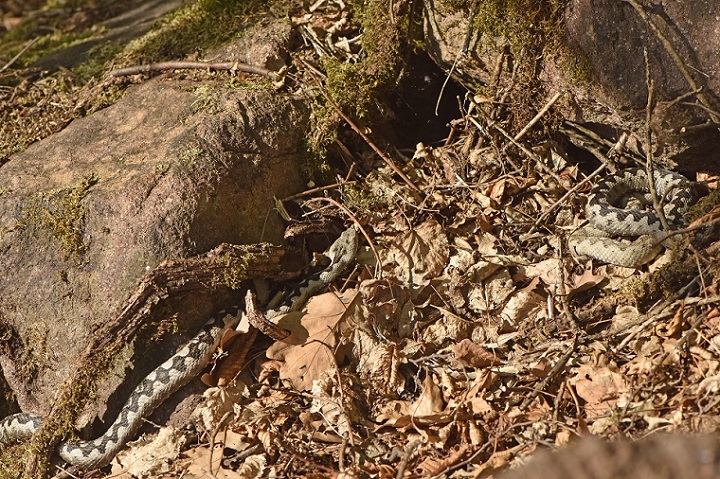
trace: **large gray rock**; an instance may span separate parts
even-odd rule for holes
[[[656,434],[637,442],[632,443],[622,440],[609,442],[593,437],[585,437],[556,452],[551,453],[547,451],[540,452],[523,466],[499,476],[500,479],[573,479],[577,478],[592,479],[710,479],[720,477],[720,440],[715,436],[686,436],[679,433],[673,435],[667,434]]]
[[[564,55],[578,56],[579,62],[567,62],[567,56],[555,55],[552,49],[543,51],[542,58],[529,53],[534,64],[520,72],[537,69],[539,101],[565,91],[567,96],[555,106],[566,119],[592,126],[601,125],[607,130],[632,131],[644,138],[647,91],[644,49],[647,49],[657,105],[651,127],[656,138],[657,154],[672,158],[683,171],[703,171],[720,173],[720,133],[715,125],[720,121],[720,80],[713,73],[720,68],[720,4],[712,0],[685,2],[662,0],[643,10],[648,21],[628,2],[612,0],[571,0],[565,6],[563,30],[566,49]],[[493,77],[501,52],[520,51],[510,38],[521,26],[509,19],[504,27],[507,36],[481,30],[467,11],[455,9],[438,0],[424,0],[426,15],[424,32],[429,55],[446,71],[452,70],[455,78],[471,88],[499,81],[492,91],[516,88],[524,81],[505,72],[498,78]],[[691,83],[703,90],[697,94],[685,97],[683,101],[675,100],[694,89]],[[679,66],[667,45],[672,46],[685,68]],[[526,51],[540,51],[544,45],[527,45]],[[652,22],[667,42],[661,40],[648,20]],[[509,64],[517,66],[518,57]]]
[[[0,364],[22,410],[46,413],[57,388],[78,365],[76,360],[93,328],[111,319],[137,285],[138,279],[165,259],[178,259],[206,252],[221,243],[249,243],[281,239],[282,223],[274,209],[273,197],[283,197],[303,189],[298,160],[309,114],[305,100],[269,91],[226,90],[221,83],[183,82],[159,78],[129,89],[125,98],[107,109],[73,122],[66,129],[26,149],[0,168],[0,306],[0,316],[5,332]],[[175,314],[182,329],[200,324],[213,308],[212,298],[181,298],[182,306],[168,309],[167,315]],[[104,381],[89,415],[104,414],[105,403],[126,374],[121,360],[117,371]],[[134,352],[133,375],[143,374],[160,362],[154,352]],[[118,398],[110,403],[112,416],[120,404]]]

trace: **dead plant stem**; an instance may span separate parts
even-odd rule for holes
[[[550,109],[561,97],[564,93],[564,91],[560,91],[553,96],[543,107],[526,125],[523,129],[515,135],[514,140],[518,141],[540,120]]]
[[[533,226],[533,230],[538,228],[540,224],[544,222],[548,215],[567,200],[570,196],[574,194],[586,184],[597,176],[608,167],[608,162],[603,162],[598,168],[581,181],[577,183],[574,187],[569,190],[559,199],[552,205],[543,212]]]
[[[183,61],[173,61],[171,62],[161,62],[118,69],[109,72],[110,76],[117,77],[171,70],[188,69],[196,69],[219,70],[241,71],[247,73],[257,74],[266,77],[275,83],[280,77],[277,73],[264,68],[239,62],[215,62],[211,63],[205,62]]]
[[[632,6],[655,34],[661,42],[668,53],[687,82],[691,89],[699,91],[700,87],[692,76],[680,55],[668,38],[659,28],[649,16],[642,6],[635,0],[622,0]],[[698,92],[697,97],[702,104],[709,108],[712,108],[711,102],[704,93]],[[710,113],[711,119],[716,123],[720,123],[720,117],[714,113]]]
[[[28,42],[17,54],[4,65],[0,69],[0,73],[4,72],[12,66],[28,49],[38,41],[39,41],[40,37],[36,37]]]
[[[553,170],[543,163],[541,159],[533,152],[513,138],[510,134],[497,124],[491,124],[492,128],[499,132],[509,140],[514,145],[522,151],[527,157],[535,162],[540,169],[555,179],[558,184],[562,184],[562,179]],[[515,165],[511,161],[511,164]]]
[[[648,94],[647,96],[645,134],[646,164],[646,168],[648,179],[648,186],[654,209],[657,216],[661,223],[663,230],[668,231],[670,230],[657,191],[654,176],[652,133],[651,124],[654,105],[654,82],[651,77],[651,71],[647,48],[644,48],[644,54],[646,73],[646,82]]]
[[[318,85],[321,93],[326,100],[347,123],[376,153],[409,187],[415,191],[419,192],[421,191],[405,174],[394,162],[388,155],[381,151],[379,147],[371,140],[353,120],[346,114],[342,110],[339,106],[330,96],[325,90],[318,80],[316,79]]]

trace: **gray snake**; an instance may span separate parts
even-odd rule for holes
[[[666,233],[656,212],[648,208],[653,204],[649,194],[648,177],[646,170],[640,167],[620,171],[603,179],[591,190],[586,203],[585,210],[589,225],[577,230],[568,237],[568,245],[574,257],[590,257],[609,263],[630,267],[637,267],[650,261],[658,254],[662,247],[661,241]],[[655,169],[653,174],[656,190],[662,206],[670,230],[684,226],[684,216],[688,209],[696,200],[696,194],[689,180],[678,174],[667,170]],[[628,205],[633,198],[638,205]]]
[[[133,391],[116,419],[103,435],[93,440],[73,440],[60,443],[57,449],[58,456],[67,463],[86,469],[95,468],[108,464],[127,441],[134,437],[146,416],[172,394],[198,374],[207,364],[217,348],[224,331],[238,324],[240,314],[233,316],[222,310],[206,323],[197,334],[174,355],[151,372]],[[335,280],[354,258],[358,243],[357,233],[354,228],[348,228],[331,246],[326,253],[331,263],[316,276],[306,281],[298,290],[298,294],[287,301],[285,306],[265,312],[265,317],[269,319],[283,313],[300,309],[311,296]],[[30,438],[39,427],[44,417],[36,414],[18,413],[7,417],[0,422],[0,445]]]

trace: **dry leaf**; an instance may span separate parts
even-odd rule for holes
[[[377,386],[387,391],[392,391],[398,394],[404,390],[405,384],[405,378],[399,371],[400,365],[404,362],[396,344],[383,341],[361,328],[355,330],[354,340],[357,362],[356,371],[368,375]]]
[[[113,469],[113,473],[118,472],[115,467],[120,466],[131,475],[135,477],[142,477],[154,473],[160,472],[162,467],[179,456],[180,451],[187,441],[186,435],[177,429],[170,427],[165,427],[160,429],[151,441],[141,439],[130,444],[130,447],[117,454]]]
[[[679,307],[670,322],[666,324],[662,323],[657,325],[655,329],[657,335],[666,338],[679,338],[682,332],[685,321],[683,316],[684,308]]]
[[[278,325],[292,332],[285,340],[279,341],[269,347],[266,354],[268,359],[282,362],[279,371],[281,378],[290,380],[296,390],[311,390],[314,380],[322,378],[325,371],[334,369],[342,357],[334,357],[334,354],[345,355],[338,350],[340,330],[345,326],[348,309],[357,296],[357,290],[348,290],[341,295],[326,293],[312,298],[307,305],[307,313],[299,312],[289,313],[278,319]]]
[[[503,268],[492,275],[484,281],[471,289],[468,294],[468,307],[474,311],[480,313],[486,313],[491,312],[502,306],[505,302],[515,291],[515,287],[511,277],[507,269]]]
[[[393,401],[387,404],[384,412],[378,415],[377,421],[381,423],[385,420],[385,425],[401,430],[413,429],[424,435],[428,442],[438,441],[437,434],[440,426],[450,423],[454,416],[452,411],[446,411],[440,390],[431,375],[427,375],[423,381],[423,389],[421,394],[414,402],[404,401]]]
[[[444,402],[440,390],[431,374],[427,374],[423,381],[423,390],[420,396],[415,402],[411,410],[412,416],[424,416],[433,414],[442,411],[444,408]]]
[[[249,332],[243,333],[236,331],[229,331],[224,335],[220,345],[220,353],[216,355],[213,365],[210,371],[200,376],[203,383],[210,387],[220,386],[224,386],[233,381],[239,372],[244,368],[247,355],[255,340],[258,334],[258,330],[252,327]]]
[[[586,291],[594,287],[604,280],[605,280],[605,276],[594,274],[592,268],[586,268],[581,275],[574,275],[570,276],[566,271],[565,276],[566,278],[571,277],[571,279],[566,286],[568,290],[568,295],[572,296],[572,295]]]
[[[185,452],[191,462],[187,468],[188,477],[193,477],[199,479],[246,479],[233,470],[226,469],[221,466],[223,455],[223,444],[215,444],[211,450],[209,447],[198,447]]]
[[[621,400],[628,401],[629,388],[625,377],[605,367],[598,367],[591,365],[583,365],[578,370],[577,375],[569,381],[576,387],[578,396],[587,402],[584,407],[588,420],[603,416],[612,411]]]
[[[453,448],[449,451],[446,452],[444,457],[430,457],[422,461],[418,466],[418,470],[427,477],[438,475],[442,473],[462,459],[471,448],[469,444],[465,444]]]
[[[534,290],[535,283],[539,278],[534,278],[529,286],[519,291],[512,295],[503,309],[500,314],[502,318],[512,323],[516,324],[528,317],[543,317],[546,310],[547,297],[538,293]]]
[[[465,367],[482,368],[499,364],[501,361],[498,357],[486,350],[480,345],[469,339],[463,339],[463,340],[451,346],[451,348],[456,357]]]
[[[441,273],[447,264],[449,256],[449,244],[443,227],[434,219],[430,218],[414,229],[405,231],[397,235],[380,253],[384,269],[390,271],[393,276],[404,282],[412,284],[424,284]]]

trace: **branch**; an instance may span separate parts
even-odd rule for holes
[[[188,61],[176,61],[174,62],[162,62],[123,68],[112,70],[109,75],[116,77],[170,70],[187,69],[196,69],[219,70],[240,71],[264,76],[274,82],[280,78],[277,73],[264,68],[243,63],[237,62],[218,62],[212,63]]]

